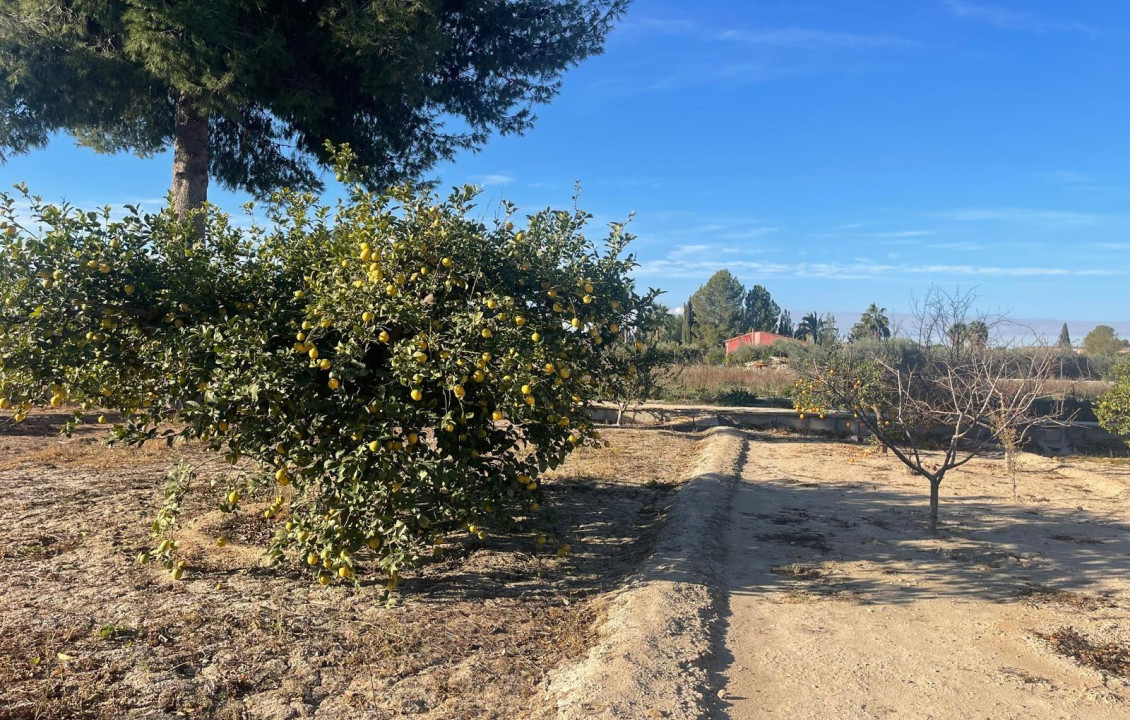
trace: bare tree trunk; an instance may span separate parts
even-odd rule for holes
[[[616,427],[622,427],[622,421],[624,413],[626,409],[626,404],[622,403],[617,403],[617,412]]]
[[[177,101],[175,129],[172,185],[176,214],[183,219],[191,211],[206,204],[209,178],[209,120],[207,112],[198,109],[188,94],[182,94]]]
[[[938,523],[939,505],[939,493],[941,478],[935,479],[930,477],[930,511],[929,520],[931,532],[936,532]]]

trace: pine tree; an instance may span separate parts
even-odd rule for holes
[[[711,276],[691,297],[695,313],[695,326],[694,337],[708,347],[717,345],[726,339],[737,335],[740,331],[744,309],[745,289],[737,279],[727,270],[720,270]]]
[[[531,106],[548,102],[557,92],[563,70],[602,49],[607,32],[626,9],[629,0],[481,0],[477,2],[358,2],[354,0],[275,0],[251,4],[242,0],[7,0],[0,5],[0,159],[43,146],[60,130],[100,152],[130,151],[148,157],[172,145],[174,202],[181,213],[206,201],[209,175],[226,187],[264,194],[279,187],[318,188],[317,166],[331,160],[326,141],[350,144],[368,185],[381,186],[411,178],[462,150],[481,146],[492,132],[521,133],[534,122]]]
[[[776,327],[781,308],[773,299],[768,290],[763,285],[754,285],[745,295],[742,321],[738,332],[752,332],[761,331],[772,332]]]

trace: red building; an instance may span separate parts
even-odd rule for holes
[[[770,346],[779,341],[791,339],[786,336],[779,335],[774,333],[762,331],[756,331],[737,336],[726,340],[725,343],[726,354],[728,355],[734,352],[739,348],[746,345],[759,346]]]

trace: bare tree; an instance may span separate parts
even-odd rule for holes
[[[1028,428],[1040,420],[1032,410],[1053,370],[1052,353],[1040,348],[1010,353],[1007,347],[1017,339],[1005,337],[1001,330],[1016,328],[1001,317],[973,313],[974,293],[948,293],[934,287],[915,307],[916,338],[861,349],[848,345],[817,356],[804,370],[796,401],[798,409],[813,412],[835,408],[852,410],[873,435],[915,474],[926,478],[930,486],[930,530],[937,530],[939,489],[946,474],[983,453],[991,443],[1006,440],[1006,458],[1011,461]],[[983,327],[994,342],[971,339],[953,328]]]

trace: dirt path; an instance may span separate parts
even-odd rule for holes
[[[947,478],[943,487],[942,532],[932,537],[924,525],[925,486],[893,460],[850,445],[799,439],[755,440],[732,504],[726,570],[730,593],[725,645],[717,667],[726,690],[718,718],[900,718],[1130,718],[1130,539],[1124,519],[1130,503],[1130,465],[1024,456],[1019,482],[1021,497],[1014,502],[1000,461],[978,461]],[[1084,663],[1106,663],[1105,670]]]

